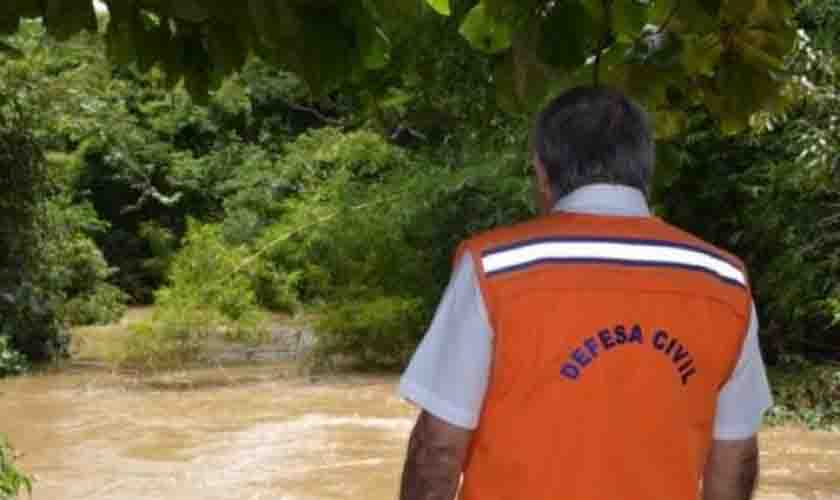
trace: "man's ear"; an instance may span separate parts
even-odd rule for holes
[[[538,208],[544,213],[550,213],[554,204],[554,199],[552,186],[543,164],[537,155],[534,153],[532,160],[534,170],[537,195],[537,200]]]

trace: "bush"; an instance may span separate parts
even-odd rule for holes
[[[88,294],[75,296],[61,306],[60,315],[63,321],[75,326],[90,325],[104,325],[118,321],[125,314],[128,295],[120,289],[113,285],[103,282]]]
[[[354,367],[366,369],[398,369],[407,363],[416,346],[418,335],[428,320],[428,311],[420,299],[400,297],[380,297],[365,301],[353,302],[349,301],[325,309],[323,315],[316,325],[319,341],[317,354],[323,359],[329,359],[336,355],[349,360]]]
[[[452,255],[457,244],[469,234],[522,218],[529,210],[529,184],[517,155],[483,158],[468,166],[450,167],[421,152],[408,152],[388,143],[383,137],[365,133],[342,133],[330,128],[306,135],[289,146],[279,162],[289,175],[298,175],[299,194],[286,198],[280,221],[269,226],[250,244],[257,257],[248,267],[260,304],[271,308],[298,302],[322,315],[316,331],[320,345],[318,352],[323,360],[337,356],[353,364],[395,369],[402,365],[421,337],[449,277]]]
[[[29,367],[27,360],[22,354],[11,347],[9,337],[5,336],[0,336],[0,377],[12,375],[17,375],[25,372]]]
[[[157,312],[151,321],[134,326],[126,351],[121,358],[113,361],[156,367],[199,360],[208,347],[208,342],[217,337],[232,342],[256,343],[265,339],[265,315],[258,306],[251,276],[241,271],[240,267],[249,256],[245,247],[229,245],[223,240],[220,226],[190,221],[184,246],[172,259],[169,276],[169,283],[156,294]]]
[[[107,263],[102,253],[88,233],[102,230],[102,225],[89,205],[76,206],[59,196],[46,201],[48,215],[45,227],[45,239],[41,264],[43,270],[41,282],[56,294],[57,312],[60,320],[66,324],[74,326],[105,324],[118,320],[125,312],[128,295],[108,282],[115,272]]]
[[[15,455],[5,436],[0,435],[0,500],[14,500],[18,498],[21,492],[25,491],[31,495],[32,486],[31,479],[17,468],[14,463]]]
[[[769,368],[769,373],[774,399],[774,405],[768,413],[767,420],[770,424],[782,424],[793,423],[805,425],[812,429],[823,429],[840,431],[840,363],[816,363],[799,356],[783,356],[780,363]]]

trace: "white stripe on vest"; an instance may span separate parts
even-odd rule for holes
[[[698,248],[675,243],[645,240],[549,239],[526,242],[485,252],[482,261],[485,272],[489,275],[515,270],[542,263],[610,263],[634,266],[652,266],[675,267],[708,272],[725,281],[746,287],[746,278],[743,272],[725,259]]]

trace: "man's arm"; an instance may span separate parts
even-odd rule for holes
[[[754,436],[748,439],[738,440],[714,440],[710,450],[705,469],[703,484],[703,500],[749,500],[752,496],[758,475],[759,463],[759,456],[757,440]]]
[[[401,486],[400,500],[453,500],[458,490],[460,478],[472,435],[472,431],[452,425],[424,411],[420,415],[410,437]]]

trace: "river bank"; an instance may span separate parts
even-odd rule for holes
[[[380,375],[303,376],[293,361],[168,371],[141,375],[69,365],[61,370],[0,381],[0,410],[4,416],[0,430],[13,436],[23,467],[37,476],[33,500],[209,500],[236,499],[334,500],[343,499],[390,500],[396,497],[406,440],[416,413],[413,407],[396,397],[396,377]],[[815,500],[840,499],[840,435],[786,427],[765,429],[762,433],[762,475],[758,500],[804,499]]]

